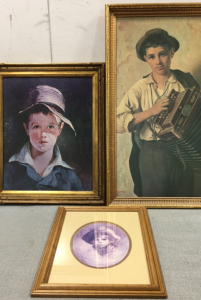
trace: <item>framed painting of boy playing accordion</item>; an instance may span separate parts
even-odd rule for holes
[[[15,202],[24,203],[67,203],[100,204],[104,203],[104,101],[103,97],[104,85],[104,64],[53,65],[0,65],[0,71],[3,130],[1,134],[1,149],[2,153],[1,170],[1,201],[6,204]]]
[[[106,118],[107,136],[107,198],[108,204],[123,204],[171,207],[201,207],[201,189],[200,185],[201,175],[201,68],[201,60],[199,53],[201,34],[201,4],[153,4],[139,5],[135,4],[123,5],[107,5],[106,9],[107,73],[107,114]]]

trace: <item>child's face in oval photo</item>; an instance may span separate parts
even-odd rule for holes
[[[174,55],[174,50],[173,48],[169,50],[167,47],[164,47],[160,46],[155,48],[153,47],[151,47],[146,50],[146,54],[144,57],[146,61],[149,65],[154,73],[158,74],[159,75],[165,75],[170,71],[171,59]]]
[[[95,242],[95,247],[100,248],[102,248],[108,246],[110,242],[109,241],[108,237],[106,235],[102,235],[98,237],[96,237]]]
[[[45,152],[51,150],[54,146],[57,140],[57,138],[60,134],[64,125],[63,121],[60,126],[59,125],[55,115],[51,112],[46,115],[45,115],[41,112],[33,114],[29,115],[28,128],[25,123],[23,124],[26,132],[29,137],[31,145],[38,151],[41,152]]]

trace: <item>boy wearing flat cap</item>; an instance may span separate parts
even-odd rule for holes
[[[171,70],[170,65],[175,52],[179,49],[179,42],[166,31],[159,28],[155,28],[146,32],[136,45],[136,50],[138,58],[149,65],[152,71],[151,73],[133,85],[125,95],[117,109],[117,133],[131,132],[133,145],[129,162],[131,174],[135,185],[133,190],[137,196],[150,197],[172,197],[193,196],[193,190],[194,174],[192,169],[188,168],[184,171],[182,164],[170,150],[164,141],[160,140],[157,134],[159,130],[154,122],[155,117],[163,111],[168,110],[169,101],[168,97],[173,89],[178,92],[182,92],[186,88],[195,86],[199,88],[198,84],[190,73],[184,73],[179,70]]]
[[[56,88],[45,85],[37,86],[29,92],[29,96],[26,103],[26,108],[22,111],[20,111],[23,121],[23,125],[27,135],[29,136],[29,142],[22,148],[20,152],[13,155],[5,166],[4,173],[4,189],[7,190],[54,190],[77,191],[83,190],[82,183],[72,168],[63,161],[58,147],[56,144],[57,138],[61,133],[65,122],[74,130],[72,123],[64,116],[65,110],[65,101],[61,92]]]

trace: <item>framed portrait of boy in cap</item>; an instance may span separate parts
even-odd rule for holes
[[[201,25],[201,4],[148,4],[114,5],[106,5],[106,79],[107,110],[106,114],[107,142],[107,204],[123,204],[171,207],[201,206],[201,190],[200,185],[201,175],[201,79],[199,50],[201,37],[199,29]]]
[[[34,202],[39,203],[104,203],[104,101],[103,97],[104,89],[104,64],[79,64],[75,65],[6,65],[0,66],[1,94],[3,122],[2,143],[2,153],[1,200],[5,203],[19,202],[24,203]]]

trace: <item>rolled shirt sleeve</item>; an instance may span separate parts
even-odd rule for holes
[[[121,133],[128,132],[128,124],[132,121],[134,117],[133,114],[141,111],[140,106],[140,97],[141,99],[138,83],[136,83],[125,95],[117,108],[116,125],[116,129],[117,133]]]
[[[158,87],[151,74],[135,83],[125,95],[117,108],[116,125],[117,133],[121,133],[128,132],[128,125],[133,119],[135,114],[146,110],[151,108],[154,104],[160,97],[158,91]],[[173,88],[176,91],[180,92],[184,91],[184,87],[182,85],[177,79],[173,72],[171,70],[171,76],[167,80],[164,87],[164,94],[161,96],[168,96],[171,92]],[[146,140],[153,140],[153,133],[150,129],[146,122],[140,127],[141,129],[135,127],[132,131],[136,131],[140,130],[139,134],[141,139]],[[150,125],[153,126],[153,118],[150,118],[149,121]],[[156,129],[154,126],[154,130],[160,130]]]

